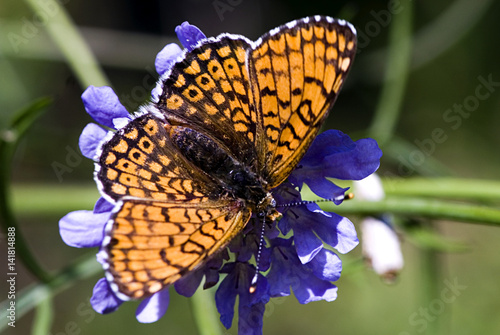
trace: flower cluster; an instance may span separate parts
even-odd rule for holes
[[[174,287],[179,294],[192,296],[205,276],[204,288],[216,285],[219,280],[219,274],[225,274],[217,289],[215,300],[222,324],[228,329],[232,324],[235,300],[239,295],[239,334],[261,334],[265,305],[271,298],[291,295],[291,289],[299,302],[303,304],[319,300],[331,301],[336,299],[337,287],[331,283],[339,278],[342,268],[340,259],[332,250],[342,253],[350,252],[358,243],[355,228],[349,220],[334,213],[324,212],[315,203],[301,204],[300,189],[304,182],[319,196],[335,200],[338,205],[342,200],[346,189],[337,186],[326,178],[357,180],[370,175],[378,168],[381,152],[373,139],[362,139],[355,142],[338,130],[330,130],[318,135],[303,159],[287,181],[272,191],[278,204],[300,203],[293,206],[278,207],[283,216],[277,224],[266,222],[265,226],[255,218],[250,221],[244,231],[231,242],[228,248],[235,256],[229,261],[228,250],[222,251],[203,266],[175,283]],[[104,236],[104,227],[114,206],[101,197],[92,211],[78,211],[69,213],[60,220],[60,233],[66,244],[76,247],[100,247]],[[130,119],[129,114],[110,87],[89,87],[82,96],[86,111],[102,126],[117,129]],[[169,301],[169,290],[165,289],[142,301],[137,310],[136,317],[141,322],[155,322],[166,312]],[[103,314],[115,311],[123,301],[116,297],[106,280],[102,278],[95,285],[91,302],[94,309]],[[100,126],[90,123],[83,131],[79,143],[83,155],[95,160],[97,150],[108,132]],[[155,63],[158,74],[162,75],[169,70],[182,51],[176,44],[169,44],[158,55]],[[185,49],[191,50],[205,36],[197,27],[184,23],[175,30]],[[248,291],[257,270],[250,259],[259,253],[258,275],[254,293]],[[158,86],[152,91],[153,102],[160,92]],[[262,246],[260,233],[263,228],[265,242]],[[97,260],[102,262],[101,250],[97,255]],[[325,248],[325,243],[332,248]]]

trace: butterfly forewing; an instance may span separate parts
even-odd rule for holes
[[[253,49],[248,51],[250,79],[261,126],[262,132],[258,149],[263,177],[269,182],[271,189],[285,180],[303,156],[319,130],[344,81],[355,54],[356,38],[352,27],[344,22],[322,17],[312,17],[289,23],[271,31],[260,38]]]
[[[174,65],[167,77],[163,82],[163,92],[160,98],[159,105],[165,116],[170,123],[184,125],[210,136],[240,161],[247,161],[249,157],[255,156],[256,116],[250,89],[246,67],[246,51],[249,47],[247,40],[242,37],[231,37],[224,34],[216,38],[209,39],[192,51],[185,54],[183,60]]]

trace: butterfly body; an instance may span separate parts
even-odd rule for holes
[[[217,184],[219,187],[212,191],[212,198],[216,199],[220,197],[228,196],[232,198],[245,200],[250,208],[254,208],[267,196],[268,190],[265,189],[266,183],[259,175],[252,171],[247,165],[240,162],[228,153],[230,152],[208,136],[189,128],[177,126],[178,127],[169,127],[172,141],[179,150],[184,156]]]
[[[356,42],[355,30],[349,23],[327,17],[315,16],[291,22],[265,34],[254,43],[242,36],[226,34],[200,41],[193,50],[185,52],[160,79],[152,101],[121,129],[108,135],[97,152],[95,178],[102,195],[116,206],[105,228],[105,237],[102,245],[104,266],[109,284],[117,296],[123,300],[150,296],[202,266],[208,258],[224,248],[236,235],[240,234],[253,214],[273,220],[280,216],[272,193],[293,171],[317,134],[340,90],[354,57]]]

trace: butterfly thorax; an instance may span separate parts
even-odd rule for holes
[[[166,128],[170,135],[173,142],[182,153],[187,160],[209,176],[219,187],[209,195],[215,199],[225,196],[243,200],[247,206],[257,212],[268,212],[268,208],[272,207],[275,202],[271,195],[266,190],[267,182],[252,170],[252,165],[247,162],[243,163],[233,157],[229,148],[226,148],[215,140],[204,134],[187,127],[166,125]]]

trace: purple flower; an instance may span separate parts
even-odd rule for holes
[[[254,214],[242,232],[232,240],[227,248],[211,258],[203,265],[175,282],[174,287],[178,293],[188,297],[192,296],[205,277],[204,289],[218,284],[220,274],[225,274],[215,294],[215,302],[222,324],[227,328],[231,327],[234,315],[234,305],[238,296],[238,334],[262,334],[263,317],[266,303],[273,297],[288,296],[293,292],[298,301],[303,304],[319,300],[333,301],[337,296],[337,288],[332,282],[339,279],[342,267],[339,257],[332,250],[324,248],[325,243],[340,253],[350,252],[358,243],[356,232],[350,220],[337,214],[323,211],[315,203],[303,204],[299,190],[305,182],[315,194],[341,204],[347,189],[337,186],[327,178],[360,180],[371,174],[378,168],[381,152],[373,139],[362,139],[355,142],[338,130],[329,130],[319,135],[312,144],[309,150],[286,181],[271,191],[277,203],[277,209],[284,216],[277,222],[263,219]],[[96,160],[100,147],[108,134],[126,124],[130,117],[127,111],[110,87],[90,87],[81,95],[86,110],[99,125],[91,123],[84,128],[79,141],[80,149],[85,157]],[[92,211],[78,211],[69,213],[60,220],[60,234],[66,244],[76,247],[99,247],[103,243],[105,227],[108,223],[114,204],[100,197]],[[155,322],[165,314],[169,304],[169,292],[167,288],[141,301],[136,313],[137,320],[144,323]],[[102,278],[95,285],[91,302],[94,309],[103,314],[115,311],[126,297],[114,293],[106,279]],[[168,76],[173,65],[184,53],[176,44],[168,44],[158,55],[155,62],[157,72],[163,77]],[[199,29],[185,22],[175,30],[184,48],[191,50],[206,37]],[[152,92],[152,100],[157,101],[162,89],[161,82]],[[102,249],[97,255],[97,260],[103,264],[105,253]],[[234,255],[230,259],[228,250]]]
[[[155,66],[157,73],[161,76],[171,68],[175,61],[182,53],[182,49],[175,43],[171,43],[167,45],[157,54],[155,62]]]

